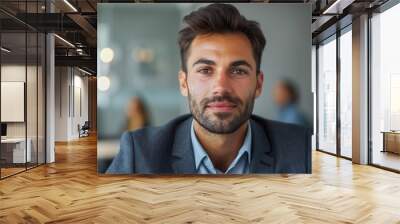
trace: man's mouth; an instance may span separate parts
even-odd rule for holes
[[[209,109],[213,111],[220,112],[229,112],[233,111],[236,106],[236,104],[226,101],[218,101],[216,102],[212,102],[207,104],[206,109]]]

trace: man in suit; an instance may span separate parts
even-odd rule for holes
[[[265,37],[257,22],[245,19],[234,6],[227,4],[212,4],[196,10],[183,18],[186,25],[179,33],[179,42],[181,57],[181,69],[179,73],[180,90],[183,96],[187,97],[191,114],[178,117],[160,128],[146,128],[132,132],[126,132],[121,136],[120,150],[107,170],[107,173],[122,174],[138,173],[149,174],[236,174],[259,173],[311,173],[311,157],[310,132],[303,127],[267,120],[252,114],[255,99],[261,94],[264,76],[260,68],[262,53],[266,43]]]

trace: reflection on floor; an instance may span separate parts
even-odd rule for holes
[[[1,178],[3,178],[16,173],[20,172],[25,170],[25,167],[21,168],[1,168]]]
[[[4,178],[11,175],[21,172],[26,170],[26,167],[29,169],[33,167],[37,166],[36,163],[29,163],[25,166],[25,164],[2,164],[2,167],[0,171],[1,173],[1,178]]]
[[[400,178],[399,174],[368,166],[352,164],[350,161],[319,152],[313,152],[313,175],[266,175],[228,176],[114,176],[98,175],[96,171],[96,137],[92,136],[78,141],[56,145],[56,163],[42,166],[0,181],[0,223],[159,223],[386,223],[399,223],[400,217]]]
[[[373,159],[373,164],[375,164],[393,169],[398,170],[400,171],[400,155],[395,153],[389,152],[382,152],[377,150],[375,151],[374,151],[372,159]]]

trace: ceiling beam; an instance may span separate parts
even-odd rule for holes
[[[85,67],[89,68],[93,71],[95,72],[96,71],[97,61],[95,57],[87,56],[55,56],[55,65],[58,66],[68,66]]]

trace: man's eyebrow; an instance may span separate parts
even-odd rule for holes
[[[244,65],[245,66],[250,67],[248,68],[252,69],[252,66],[247,61],[243,60],[237,60],[239,61],[235,61],[230,64],[231,67]]]
[[[197,64],[202,64],[213,65],[217,64],[213,61],[208,59],[202,58],[199,59],[195,62],[193,63],[192,67],[193,67]]]

